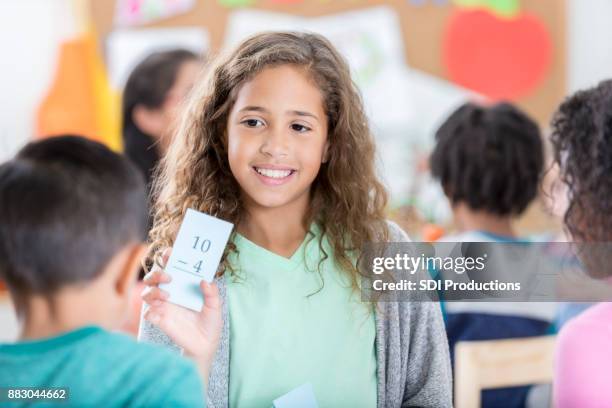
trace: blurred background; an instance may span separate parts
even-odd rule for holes
[[[0,2],[2,58],[0,69],[2,108],[0,119],[0,161],[6,159],[31,138],[66,132],[77,133],[101,140],[122,151],[120,97],[127,77],[136,64],[153,51],[175,48],[188,49],[207,59],[256,31],[285,29],[317,31],[329,37],[349,60],[356,82],[360,86],[379,148],[379,168],[391,192],[391,215],[418,237],[428,223],[451,229],[451,214],[437,184],[430,182],[426,163],[436,127],[457,106],[468,99],[513,100],[534,117],[546,132],[552,111],[568,93],[606,78],[612,69],[612,53],[607,46],[612,30],[606,16],[612,15],[612,2],[603,0],[141,0],[24,0]],[[534,207],[518,223],[521,233],[536,233],[558,228],[558,223]]]
[[[567,94],[608,77],[612,71],[611,26],[612,2],[608,0],[158,0],[7,0],[0,2],[0,46],[3,52],[0,64],[0,162],[9,158],[23,145],[33,139],[63,133],[79,134],[102,141],[118,151],[123,151],[121,97],[129,75],[136,65],[152,52],[180,48],[190,51],[203,61],[261,30],[310,30],[326,35],[349,60],[355,82],[359,84],[378,146],[380,172],[391,193],[390,217],[398,221],[415,239],[432,239],[453,231],[452,214],[440,187],[429,176],[427,161],[436,128],[458,106],[468,100],[489,101],[512,100],[537,120],[546,135],[552,112]],[[517,222],[520,235],[555,235],[560,229],[559,214],[543,195]],[[194,80],[195,72],[190,80],[187,73],[177,98],[182,98]],[[11,319],[10,312],[0,311],[0,319]]]

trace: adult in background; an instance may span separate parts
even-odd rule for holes
[[[200,67],[200,58],[192,52],[184,49],[174,49],[150,54],[136,66],[129,76],[124,89],[122,101],[122,131],[125,153],[137,166],[143,173],[150,193],[152,173],[159,160],[163,155],[171,139],[178,110],[182,101],[193,86]]]

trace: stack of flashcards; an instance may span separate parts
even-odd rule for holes
[[[306,383],[273,401],[273,408],[318,408],[312,385],[310,383]]]
[[[164,271],[172,276],[172,282],[159,286],[170,293],[169,301],[196,311],[200,311],[203,305],[203,297],[199,285],[201,281],[212,282],[233,227],[231,223],[213,217],[192,209],[188,209],[181,225],[170,256]]]

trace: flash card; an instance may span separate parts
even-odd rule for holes
[[[203,297],[199,285],[201,280],[212,282],[233,227],[233,224],[205,214],[192,209],[188,209],[182,222],[169,259],[164,271],[173,277],[169,284],[160,284],[160,287],[169,293],[169,301],[196,311],[200,311],[203,304]]]
[[[306,383],[273,401],[273,408],[318,408],[312,385],[310,383]]]

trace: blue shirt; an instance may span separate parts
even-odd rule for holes
[[[95,326],[88,326],[52,338],[8,344],[0,344],[0,387],[68,387],[68,398],[66,402],[50,401],[36,404],[36,406],[89,407],[205,407],[202,384],[195,364],[181,356],[157,346],[138,343],[126,335],[112,333]],[[24,406],[29,404],[23,401],[7,406]],[[0,400],[3,407],[6,402]]]

